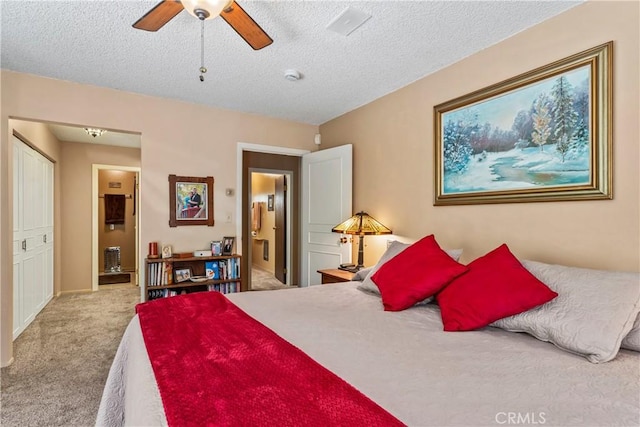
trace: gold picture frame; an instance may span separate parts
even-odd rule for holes
[[[609,42],[434,107],[435,188],[434,205],[448,205],[612,199],[612,58],[613,42]]]

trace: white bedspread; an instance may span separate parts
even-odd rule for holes
[[[433,304],[417,306],[402,312],[383,312],[380,298],[356,290],[357,283],[343,283],[300,289],[233,294],[228,297],[245,311],[351,384],[409,426],[471,426],[529,424],[565,426],[640,426],[640,353],[622,350],[613,362],[594,364],[527,335],[490,328],[472,332],[443,332],[439,309]],[[97,425],[167,425],[136,315],[125,333],[108,378],[97,419]]]

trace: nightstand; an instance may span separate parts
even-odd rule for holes
[[[326,269],[316,271],[321,274],[322,278],[321,279],[321,283],[324,284],[336,283],[345,282],[351,281],[355,273],[350,272],[338,269]]]

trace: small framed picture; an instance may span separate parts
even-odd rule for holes
[[[171,258],[172,256],[172,247],[169,245],[164,245],[162,248],[162,258]]]
[[[268,195],[267,210],[270,211],[274,211],[274,194],[270,194]]]
[[[222,241],[211,241],[211,248],[212,256],[218,256],[222,255]]]
[[[186,281],[190,279],[191,277],[191,270],[188,268],[184,268],[180,269],[176,269],[175,272],[175,282],[178,283]]]
[[[233,255],[235,237],[224,237],[222,243],[222,255]]]

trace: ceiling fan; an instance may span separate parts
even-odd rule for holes
[[[153,32],[157,31],[184,9],[189,13],[202,21],[220,16],[255,50],[259,50],[271,44],[273,40],[245,11],[240,5],[233,0],[163,0],[133,24],[134,28]]]

